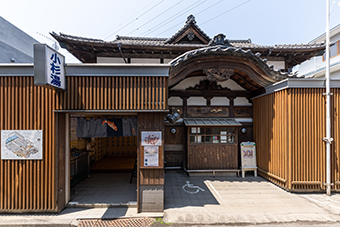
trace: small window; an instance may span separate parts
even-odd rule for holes
[[[196,143],[215,144],[235,144],[235,127],[192,127],[190,128],[189,143]]]
[[[340,54],[339,51],[339,47],[340,43],[339,43],[340,41],[337,41],[335,44],[330,47],[330,58],[334,57]],[[326,59],[326,51],[323,55],[323,61],[327,60]]]

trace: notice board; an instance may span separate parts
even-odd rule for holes
[[[163,168],[163,144],[162,131],[160,130],[142,130],[141,132],[141,136],[140,163],[140,168],[150,168],[152,169]]]
[[[256,159],[256,146],[255,142],[242,142],[241,145],[241,164],[242,169],[253,168],[257,168]]]

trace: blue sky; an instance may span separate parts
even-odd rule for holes
[[[198,26],[211,37],[219,33],[224,33],[229,39],[251,39],[253,43],[265,45],[300,43],[307,43],[325,32],[326,15],[326,0],[320,0],[184,0],[84,0],[80,1],[68,0],[49,1],[45,0],[25,0],[17,1],[13,0],[1,3],[0,15],[7,20],[42,43],[52,44],[51,38],[48,33],[54,31],[79,36],[109,40],[113,40],[118,35],[162,37],[168,37],[172,35],[183,26],[188,15],[193,14],[196,18]],[[340,7],[338,7],[339,0],[334,2],[331,13],[330,28],[340,24]],[[65,51],[61,51],[66,57],[66,62],[76,62],[76,60],[69,56]]]

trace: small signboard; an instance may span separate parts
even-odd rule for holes
[[[57,89],[66,90],[65,66],[65,57],[47,45],[45,44],[34,44],[34,85],[45,85],[50,86]]]
[[[142,139],[142,146],[161,146],[162,144],[162,132],[160,131],[142,131],[141,137]]]
[[[245,171],[254,171],[254,175],[256,178],[257,174],[256,153],[256,146],[255,142],[242,142],[241,145],[241,160],[242,176],[244,179],[245,175]]]
[[[146,131],[141,131],[141,136],[140,163],[140,168],[149,168],[154,169],[163,168],[164,164],[163,163],[163,146],[162,131],[160,130],[144,130]]]
[[[144,149],[144,166],[154,166],[158,167],[159,165],[159,147],[157,146],[145,146]]]
[[[43,130],[1,130],[1,160],[34,160],[38,159],[38,160],[43,158]]]

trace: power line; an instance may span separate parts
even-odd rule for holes
[[[155,0],[153,1],[149,4],[144,7],[133,15],[127,19],[123,22],[119,24],[113,28],[112,27],[111,31],[106,33],[105,36],[106,36],[111,33],[112,30],[115,30],[123,24],[124,24],[128,21],[130,21],[130,19],[136,17],[134,16],[141,12],[146,8],[148,7],[156,1],[158,0]]]
[[[198,15],[207,10],[222,2],[224,0],[220,0],[220,1],[203,10],[195,14],[196,15]]]
[[[214,17],[209,20],[202,23],[201,25],[203,25],[223,15],[237,8],[241,7],[241,6],[246,4],[247,3],[251,1],[252,0],[248,0],[248,1],[242,3],[222,13]]]
[[[118,30],[112,33],[107,37],[103,40],[105,40],[110,37],[114,34],[123,29],[132,23],[137,20],[144,15],[160,4],[165,0],[161,0],[161,1],[149,9],[138,17],[130,22],[126,25]]]
[[[147,35],[157,30],[167,24],[172,22],[173,20],[178,18],[189,11],[197,7],[207,1],[207,0],[202,1],[204,2],[197,1],[195,4],[197,5],[191,6],[190,6],[181,11],[173,16],[162,22],[150,29],[146,32],[141,35]],[[198,4],[196,4],[196,3],[201,2]],[[176,27],[178,25],[177,23]],[[180,24],[183,22],[179,23]],[[157,29],[154,29],[155,28]],[[155,30],[152,30],[153,29]]]
[[[129,35],[134,32],[138,30],[144,26],[145,25],[149,23],[155,19],[162,15],[166,12],[173,8],[185,0],[182,0],[178,2],[174,5],[166,10],[159,14],[155,17],[151,19],[139,27],[135,30],[134,30],[131,32],[126,35]]]
[[[224,0],[220,0],[220,1],[203,10],[201,11],[194,15],[198,15],[209,9],[222,2]],[[180,23],[179,23],[175,25],[170,28],[169,28],[161,33],[157,35],[157,36],[162,34],[168,30],[172,29],[172,28],[176,27],[182,23],[181,21]]]

